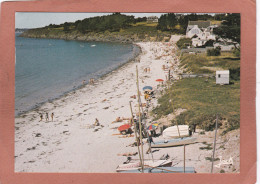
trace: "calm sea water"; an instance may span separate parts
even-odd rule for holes
[[[15,114],[17,115],[25,111],[27,111],[45,102],[59,97],[68,92],[76,89],[81,86],[83,79],[87,81],[91,78],[98,78],[105,74],[106,74],[135,57],[140,51],[138,47],[131,44],[110,43],[96,42],[90,42],[70,41],[50,39],[39,39],[18,37],[16,33],[16,43],[15,41],[16,53],[15,80]]]

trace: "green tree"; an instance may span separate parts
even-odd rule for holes
[[[165,13],[163,16],[162,14],[158,20],[157,30],[158,29],[164,31],[168,30],[167,29],[167,16]]]
[[[65,22],[63,26],[64,28],[64,32],[69,32],[69,23],[67,22]]]
[[[217,35],[217,39],[224,42],[233,44],[237,50],[238,49],[240,52],[240,47],[236,46],[239,44],[240,46],[240,28],[241,30],[240,21],[240,14],[235,13],[233,14],[227,14],[224,19],[222,25],[218,27],[213,30],[213,33]]]
[[[167,16],[167,25],[168,25],[170,29],[174,29],[178,22],[177,23],[176,17],[174,13],[169,13]]]

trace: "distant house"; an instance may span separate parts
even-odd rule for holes
[[[188,26],[186,30],[186,37],[192,38],[194,35],[198,35],[204,32],[206,28],[207,28],[211,25],[210,21],[189,21],[188,24]]]
[[[219,47],[221,48],[221,51],[225,52],[229,52],[233,51],[234,48],[235,50],[235,46],[232,44],[217,43],[212,44],[214,45],[214,48]]]
[[[214,34],[213,33],[213,29],[218,26],[216,25],[211,25],[211,22],[209,21],[189,21],[188,26],[186,32],[186,37],[188,38],[192,38],[192,45],[195,47],[204,45],[208,40],[216,40],[216,38]]]
[[[229,74],[230,74],[229,70],[224,70],[222,71],[216,71],[216,84],[229,84]]]
[[[150,23],[157,23],[158,21],[158,17],[156,16],[151,16],[147,17],[147,22]]]
[[[187,53],[191,54],[202,53],[206,53],[208,49],[212,49],[215,47],[206,47],[204,48],[193,48],[181,49],[181,53]]]

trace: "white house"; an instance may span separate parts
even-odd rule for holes
[[[154,23],[158,22],[158,17],[156,16],[151,16],[147,17],[147,22],[150,23]]]
[[[188,38],[192,38],[192,45],[195,47],[204,45],[208,40],[216,40],[216,36],[213,33],[213,29],[218,26],[216,25],[211,25],[211,22],[209,21],[189,21],[188,26],[186,32],[186,37]]]
[[[229,84],[229,74],[230,74],[229,70],[224,70],[222,71],[216,71],[216,84]]]

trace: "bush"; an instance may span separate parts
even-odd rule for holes
[[[222,48],[218,47],[214,49],[208,49],[207,52],[207,56],[220,56],[221,54],[221,49]]]
[[[179,39],[180,40],[176,43],[178,47],[178,48],[182,49],[187,48],[187,46],[192,44],[192,42],[191,38],[183,38]]]
[[[235,130],[239,128],[240,128],[240,119],[238,115],[236,115],[229,119],[228,120],[227,128],[222,132],[222,135],[224,135],[230,131]]]
[[[240,67],[237,68],[232,69],[228,69],[230,70],[230,78],[233,80],[237,80],[235,81],[240,80]]]
[[[233,50],[233,54],[235,57],[239,57],[240,59],[240,50],[239,49],[235,49]]]

